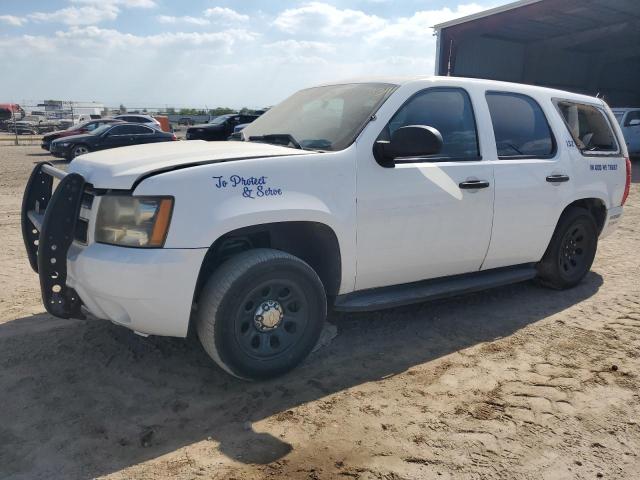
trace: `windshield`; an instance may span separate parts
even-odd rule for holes
[[[214,118],[209,121],[210,124],[221,124],[225,122],[228,119],[234,115],[223,115]]]
[[[375,83],[363,83],[326,86],[307,89],[298,92],[271,109],[242,130],[243,139],[247,141],[263,141],[310,149],[336,151],[344,149],[350,145],[379,107],[396,87],[395,85]]]

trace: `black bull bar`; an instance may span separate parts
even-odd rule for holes
[[[76,291],[66,285],[67,273],[67,253],[74,239],[82,198],[86,183],[83,177],[76,173],[67,173],[54,167],[51,163],[43,162],[37,165],[32,172],[24,193],[21,210],[21,225],[23,238],[31,267],[39,274],[42,299],[47,312],[59,318],[84,318],[81,308],[82,303]],[[54,177],[60,180],[57,188],[53,191],[53,181]]]

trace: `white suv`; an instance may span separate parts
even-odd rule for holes
[[[328,308],[345,311],[382,309],[536,278],[556,290],[574,286],[589,272],[599,240],[617,224],[630,186],[630,165],[620,129],[608,106],[597,98],[531,86],[460,78],[421,77],[332,84],[299,91],[242,130],[242,141],[220,142],[190,141],[135,146],[83,155],[72,163],[67,174],[46,163],[36,166],[24,194],[22,228],[31,264],[39,273],[45,309],[57,317],[81,317],[85,311],[143,334],[184,337],[193,324],[208,354],[227,372],[243,378],[262,378],[281,374],[300,362],[317,342]],[[53,190],[53,177],[62,180]]]

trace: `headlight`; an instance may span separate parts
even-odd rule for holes
[[[68,147],[70,144],[70,142],[61,142],[56,144],[58,145],[56,146],[61,147]]]
[[[137,197],[125,195],[107,195],[102,197],[96,221],[95,238],[97,242],[123,246],[151,248],[158,248],[163,246],[169,227],[173,206],[173,198],[167,197]]]

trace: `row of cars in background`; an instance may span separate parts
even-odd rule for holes
[[[163,124],[162,117],[155,118],[148,115],[134,114],[123,114],[108,118],[104,118],[87,121],[63,130],[45,134],[42,139],[41,147],[49,151],[55,156],[70,160],[85,153],[124,146],[178,140],[168,123]],[[197,140],[218,141],[234,139],[240,139],[240,132],[247,125],[259,117],[262,112],[255,114],[231,114],[223,115],[213,118],[207,123],[190,126],[186,131],[186,140]]]
[[[167,131],[170,127],[162,125],[160,121],[148,115],[123,114],[110,118],[92,120],[75,125],[65,130],[53,132],[43,136],[41,146],[42,148],[51,152],[55,156],[71,160],[78,156],[89,152],[125,146],[170,141],[178,140],[173,132]]]

